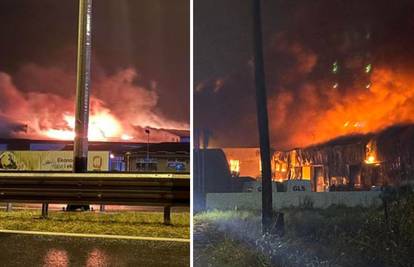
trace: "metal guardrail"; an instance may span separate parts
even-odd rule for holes
[[[47,217],[47,204],[51,203],[92,204],[123,205],[152,206],[164,206],[164,222],[170,223],[170,211],[171,207],[190,205],[190,174],[162,173],[74,173],[26,172],[22,173],[12,172],[0,172],[0,202],[43,203],[42,215]]]

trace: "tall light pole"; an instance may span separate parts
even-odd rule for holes
[[[256,95],[257,117],[258,127],[259,133],[260,151],[262,171],[262,229],[263,233],[269,233],[271,229],[273,213],[272,204],[272,183],[271,176],[270,153],[267,104],[264,65],[263,58],[262,38],[261,15],[261,0],[253,0],[253,27],[254,49],[254,59],[255,77]]]
[[[149,149],[150,133],[150,131],[148,127],[145,129],[145,133],[147,133],[147,149],[146,162],[146,166],[147,170],[151,169],[149,168],[150,164]]]
[[[77,74],[76,97],[75,122],[74,158],[74,167],[73,171],[77,173],[87,172],[88,140],[89,105],[91,65],[91,50],[92,4],[92,0],[79,0],[78,36],[77,61]]]

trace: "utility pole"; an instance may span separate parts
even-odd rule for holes
[[[271,229],[273,213],[272,204],[272,183],[271,176],[270,153],[270,148],[268,124],[267,102],[266,91],[264,66],[263,57],[261,17],[261,0],[253,0],[253,27],[254,49],[254,58],[255,78],[256,94],[257,116],[258,127],[259,133],[260,151],[262,171],[262,229],[263,233],[270,233]]]
[[[149,163],[149,149],[150,135],[150,131],[148,127],[145,131],[147,134],[147,160]]]
[[[148,172],[150,169],[150,155],[149,157],[150,153],[149,145],[150,139],[150,131],[148,126],[145,130],[145,132],[147,135],[147,152],[146,159],[145,163],[146,162],[145,167]]]
[[[88,142],[89,103],[90,89],[90,85],[91,81],[90,77],[91,73],[91,49],[92,5],[92,0],[79,0],[78,38],[77,61],[77,75],[76,98],[75,121],[74,159],[74,167],[73,171],[76,173],[82,173],[87,172]]]
[[[92,5],[92,0],[79,0],[78,36],[77,61],[77,73],[76,96],[75,119],[75,135],[74,144],[73,173],[83,173],[87,172],[88,161],[88,134],[89,112],[89,102],[91,77],[91,49]],[[88,210],[90,209],[89,205],[78,205],[68,204],[66,208],[67,211],[75,210],[79,208],[84,210]],[[47,208],[46,206],[45,214],[47,215]]]

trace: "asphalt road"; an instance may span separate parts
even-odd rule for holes
[[[114,266],[119,267],[129,266],[133,267],[138,266],[143,266],[147,267],[154,266],[190,266],[190,243],[162,241],[124,240],[97,238],[51,236],[36,236],[20,234],[8,234],[0,233],[0,266],[4,267],[13,266],[31,266],[56,267],[77,266],[100,267]]]

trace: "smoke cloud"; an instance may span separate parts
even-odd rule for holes
[[[413,82],[414,52],[412,45],[414,38],[412,34],[414,2],[406,0],[390,5],[388,1],[327,0],[309,1],[302,0],[294,1],[277,0],[264,3],[263,11],[264,51],[271,145],[276,149],[289,149],[323,142],[340,136],[361,133],[375,132],[392,125],[414,123],[413,107],[414,91]],[[229,21],[223,11],[222,17],[215,17],[213,21],[208,21],[211,10],[206,10],[203,22],[199,19],[199,29],[205,31],[198,34],[199,62],[195,94],[195,127],[201,129],[208,128],[212,133],[212,146],[258,146],[256,115],[255,90],[251,64],[252,50],[251,25],[246,25],[246,16],[240,16],[244,12],[251,15],[250,5],[243,5],[234,11],[235,1],[221,7],[231,14],[234,26],[225,34],[226,28],[215,33],[218,24]],[[215,80],[220,80],[220,90],[216,89]],[[210,2],[205,8],[213,8],[215,4]],[[217,66],[213,73],[208,66]],[[234,43],[240,43],[241,48],[236,47]],[[229,34],[229,39],[221,40]]]
[[[0,94],[2,98],[0,105],[0,122],[3,127],[0,135],[10,137],[73,139],[74,114],[75,77],[73,72],[57,67],[47,67],[31,63],[22,66],[14,76],[4,72],[0,72]],[[140,76],[134,68],[127,68],[108,75],[101,70],[94,72],[92,87],[90,123],[90,139],[101,140],[129,140],[142,141],[147,139],[143,129],[149,127],[156,129],[162,128],[173,129],[188,129],[188,123],[184,122],[173,121],[156,109],[159,99],[155,81],[152,88],[148,89],[139,84]],[[165,134],[152,135],[152,141],[165,141]]]

